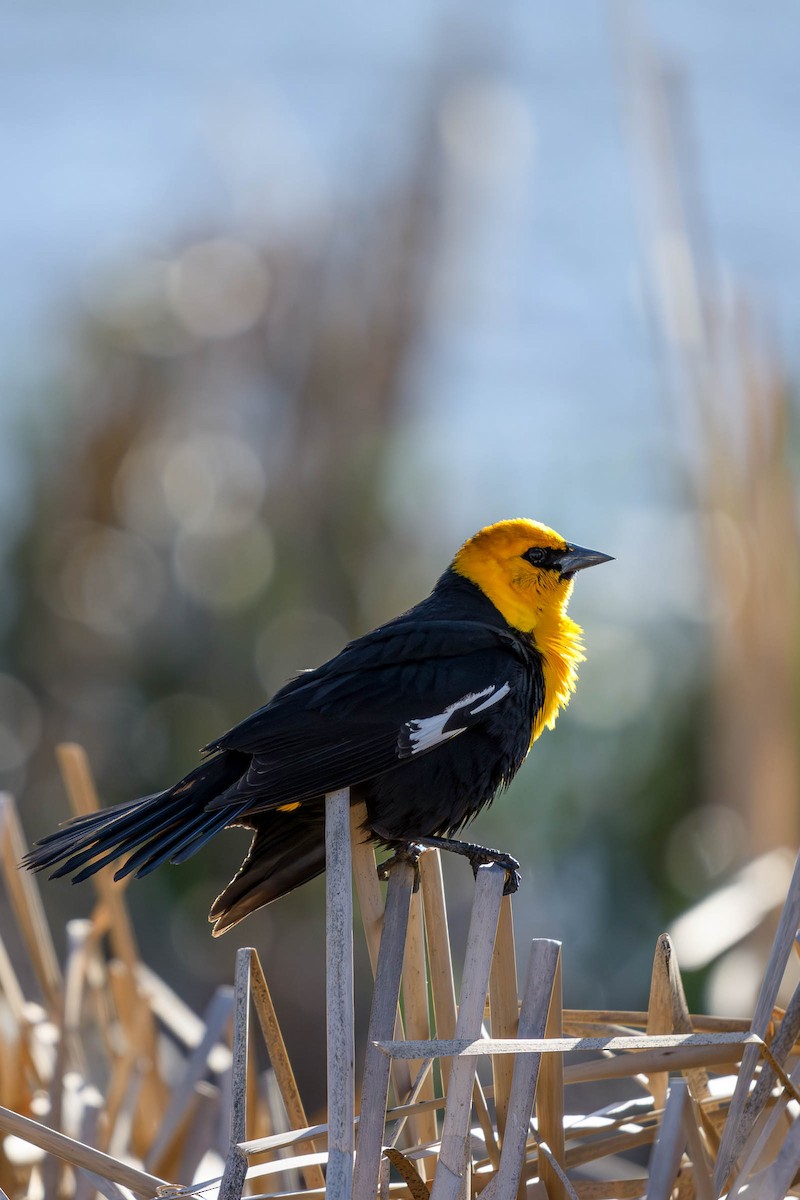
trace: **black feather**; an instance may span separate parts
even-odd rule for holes
[[[24,865],[34,870],[44,870],[58,863],[62,864],[50,877],[57,878],[82,868],[75,877],[75,882],[86,879],[114,859],[129,854],[129,858],[116,874],[117,879],[138,867],[137,874],[145,874],[151,861],[156,865],[170,853],[179,851],[187,841],[193,841],[196,849],[231,821],[230,813],[223,819],[219,813],[206,812],[206,804],[243,773],[248,761],[245,755],[227,752],[205,762],[169,790],[105,810],[72,819],[39,842],[24,858]]]
[[[211,909],[216,933],[324,870],[324,794],[348,786],[367,802],[367,828],[382,831],[374,836],[388,844],[454,832],[479,811],[516,772],[528,750],[533,722],[544,701],[544,680],[540,657],[531,640],[511,627],[477,586],[449,571],[426,600],[402,616],[349,645],[331,661],[292,680],[269,703],[205,748],[205,761],[171,789],[71,821],[42,840],[25,859],[26,866],[83,880],[118,857],[125,860],[115,876],[144,875],[166,861],[183,862],[225,827],[242,824],[254,830],[252,844],[242,867]],[[462,702],[478,693],[494,699],[489,705]],[[433,732],[422,742],[414,739],[420,728]]]

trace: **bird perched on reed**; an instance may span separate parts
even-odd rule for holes
[[[498,861],[508,869],[507,891],[516,890],[518,862],[509,856],[452,838],[511,781],[542,729],[551,727],[574,688],[582,655],[581,630],[566,613],[576,571],[610,560],[610,556],[571,544],[541,523],[518,518],[487,526],[463,545],[428,597],[407,612],[351,643],[326,664],[295,676],[262,708],[204,748],[205,761],[166,791],[73,819],[38,843],[25,859],[27,867],[83,880],[114,859],[128,855],[115,877],[146,874],[164,862],[182,863],[225,827],[244,826],[253,832],[251,845],[241,868],[210,909],[215,935],[325,870],[324,796],[350,786],[352,799],[366,802],[365,835],[397,852],[415,854],[428,845],[464,852],[476,868],[481,862]]]

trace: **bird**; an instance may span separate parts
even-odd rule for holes
[[[243,825],[253,836],[241,868],[213,903],[209,916],[215,937],[325,870],[325,795],[350,787],[352,800],[366,803],[363,837],[396,855],[417,856],[431,846],[465,854],[475,871],[484,862],[498,862],[507,869],[506,893],[519,885],[519,863],[510,855],[458,839],[456,835],[511,782],[541,732],[552,726],[574,690],[583,653],[582,630],[566,613],[577,572],[613,558],[571,543],[541,522],[519,518],[488,524],[462,545],[428,596],[414,607],[348,644],[330,660],[289,680],[264,706],[203,748],[201,764],[167,790],[73,818],[35,844],[23,861],[27,868],[80,882],[113,861],[127,856],[114,877],[144,876],[165,862],[182,863],[225,828]]]

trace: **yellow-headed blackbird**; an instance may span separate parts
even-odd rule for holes
[[[25,861],[34,870],[60,865],[52,874],[82,880],[117,857],[129,855],[117,875],[144,875],[165,861],[183,862],[223,828],[238,825],[254,831],[250,849],[238,873],[214,903],[210,915],[216,935],[324,870],[324,793],[348,787],[367,804],[366,833],[375,841],[401,852],[435,844],[465,853],[474,862],[497,860],[509,869],[508,891],[517,887],[516,859],[451,838],[511,781],[543,727],[551,727],[575,686],[581,654],[581,630],[565,613],[576,572],[611,557],[569,543],[545,525],[519,518],[490,525],[466,542],[427,598],[402,615],[349,644],[330,661],[289,681],[265,706],[204,748],[205,761],[177,784],[162,792],[72,820],[37,844]]]

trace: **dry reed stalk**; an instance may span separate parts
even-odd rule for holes
[[[645,1179],[625,1179],[623,1180],[591,1181],[576,1181],[573,1186],[579,1200],[638,1200],[646,1195],[647,1183]]]
[[[684,1117],[688,1099],[688,1091],[685,1079],[674,1080],[669,1089],[663,1120],[650,1160],[647,1200],[670,1200],[680,1167],[681,1157],[687,1141],[687,1133]]]
[[[517,1037],[521,1010],[518,989],[515,945],[511,896],[503,897],[494,949],[489,984],[489,1006],[491,1035],[496,1038]],[[514,1064],[505,1056],[497,1056],[492,1059],[495,1110],[499,1143],[502,1148],[514,1069]]]
[[[564,1025],[565,1033],[570,1032],[573,1024],[605,1026],[611,1027],[618,1026],[647,1028],[648,1011],[629,1010],[585,1009],[587,1010],[564,1009]],[[748,1018],[723,1017],[706,1014],[689,1014],[689,1019],[695,1032],[749,1032],[751,1023]]]
[[[220,1132],[221,1097],[219,1087],[206,1081],[200,1081],[196,1086],[193,1101],[186,1111],[185,1133],[179,1144],[180,1151],[175,1177],[186,1179],[194,1179],[201,1164],[214,1172],[219,1180],[224,1168],[224,1156],[216,1150]]]
[[[788,1098],[787,1093],[783,1091],[772,1097],[755,1124],[738,1160],[737,1172],[728,1188],[729,1194],[739,1193],[744,1186],[751,1187],[752,1179],[773,1162],[781,1149],[794,1121],[794,1115],[797,1111],[796,1102],[790,1109],[787,1105]]]
[[[44,1002],[52,1016],[59,1010],[62,986],[61,973],[35,878],[31,873],[19,870],[19,865],[27,850],[15,803],[9,794],[0,792],[0,863],[6,888],[31,961],[42,989]]]
[[[424,1039],[431,1036],[427,965],[421,894],[418,886],[411,897],[402,976],[403,1011],[406,1032],[411,1039]],[[438,1131],[435,1110],[421,1112],[412,1119],[413,1141],[418,1144],[427,1144],[437,1141]],[[428,1069],[415,1092],[415,1098],[422,1101],[434,1098],[433,1073]],[[435,1159],[421,1158],[417,1164],[421,1180],[426,1180],[435,1168]],[[425,1063],[412,1061],[409,1065],[412,1077],[416,1080]]]
[[[363,827],[367,817],[366,805],[361,801],[351,806],[350,820],[353,873],[362,924],[374,980],[377,969],[383,919],[383,903],[377,868],[374,848],[370,842],[364,840]],[[400,1103],[410,1094],[412,1084],[410,1067],[406,1062],[398,1060],[392,1063],[391,1077],[396,1101]],[[395,1039],[402,1040],[404,1036],[402,1017],[398,1008],[395,1021],[394,1033]]]
[[[362,800],[350,806],[350,832],[353,875],[361,911],[361,919],[373,976],[376,974],[383,920],[383,907],[374,848],[369,840],[365,840],[363,826],[367,819],[366,805]]]
[[[435,1026],[437,1038],[451,1038],[455,1036],[457,1011],[448,919],[447,913],[440,850],[422,855],[419,866],[428,951],[430,980]],[[449,1088],[451,1063],[444,1059],[441,1064],[443,1088],[446,1094]]]
[[[714,1175],[714,1185],[719,1193],[723,1190],[764,1102],[764,1097],[759,1095],[754,1098],[749,1093],[759,1054],[758,1045],[752,1045],[745,1050],[734,1093],[722,1135]],[[783,908],[757,1001],[751,1027],[754,1034],[761,1039],[766,1037],[777,995],[800,923],[800,857],[798,857],[786,902]]]
[[[541,1059],[539,1055],[515,1059],[505,1058],[512,1065],[512,1082],[507,1105],[507,1118],[499,1168],[481,1195],[487,1200],[514,1200],[522,1181],[522,1172]],[[560,943],[538,939],[532,942],[518,1025],[518,1035],[523,1038],[540,1038],[545,1035],[560,961]]]
[[[655,1034],[662,1033],[693,1034],[694,1029],[689,1012],[675,950],[668,934],[661,934],[657,940],[653,963],[647,1027],[647,1032]],[[699,1102],[708,1099],[710,1092],[707,1072],[702,1067],[687,1070],[685,1074],[692,1096]],[[649,1077],[648,1086],[652,1093],[656,1107],[661,1108],[665,1106],[668,1075],[659,1073]],[[710,1121],[705,1122],[705,1133],[716,1151],[719,1141],[716,1129]]]
[[[625,1059],[609,1059],[577,1064],[570,1082],[584,1082],[578,1073],[586,1070],[591,1077],[596,1070],[601,1078],[607,1071],[613,1078],[617,1073],[613,1068],[620,1064],[624,1069],[619,1073],[624,1076],[661,1070],[683,1069],[683,1063],[701,1061],[706,1054],[712,1064],[738,1061],[737,1050],[752,1046],[764,1048],[762,1040],[752,1033],[721,1033],[717,1034],[631,1035],[575,1038],[562,1037],[499,1039],[485,1037],[422,1041],[379,1041],[375,1044],[388,1056],[410,1058],[482,1057],[490,1055],[561,1054],[587,1051],[610,1052],[635,1052],[635,1057],[626,1063]]]
[[[315,1125],[291,1129],[257,1137],[240,1144],[240,1149],[249,1156],[262,1154],[309,1142],[317,1149],[326,1144],[328,1128],[327,1123],[320,1123]]]
[[[773,1160],[769,1165],[757,1172],[750,1175],[747,1181],[748,1193],[762,1200],[782,1200],[790,1190],[797,1192],[794,1185],[800,1165],[800,1121],[794,1119],[784,1136]]]
[[[788,1056],[794,1052],[800,1028],[800,984],[794,992],[776,1031],[769,1040],[771,1053],[776,1062],[783,1067]],[[769,1093],[776,1080],[775,1071],[768,1062],[763,1065],[752,1094],[751,1103],[754,1110],[759,1111],[765,1104]]]
[[[79,1141],[85,1145],[96,1144],[99,1130],[99,1125],[103,1107],[103,1096],[96,1088],[83,1087],[82,1106],[79,1133]],[[74,1192],[72,1200],[94,1200],[97,1190],[86,1172],[81,1172],[76,1175]]]
[[[394,1028],[399,996],[411,897],[416,871],[410,862],[399,860],[392,868],[390,875],[366,1050],[352,1194],[354,1200],[372,1200],[378,1188],[390,1070],[390,1060],[376,1049],[376,1041]]]
[[[147,1153],[154,1137],[160,1129],[160,1124],[148,1120],[147,1106],[143,1096],[146,1069],[137,1049],[137,1031],[135,1026],[127,1031],[124,1050],[113,1059],[114,1065],[107,1092],[107,1099],[103,1114],[101,1139],[98,1145],[111,1154],[121,1155],[127,1153],[141,1160]],[[174,1158],[165,1160],[160,1167],[161,1172],[169,1176],[177,1176],[180,1157],[177,1153]],[[139,1032],[142,1043],[148,1014],[142,1014]],[[189,1122],[188,1114],[181,1131],[181,1137]]]
[[[102,1178],[129,1188],[136,1195],[148,1199],[156,1195],[159,1188],[172,1187],[164,1179],[151,1175],[117,1159],[89,1147],[34,1120],[0,1107],[0,1129],[46,1151],[75,1167],[93,1171]]]
[[[247,1156],[240,1151],[239,1144],[247,1139],[247,1070],[250,1029],[250,1003],[251,949],[245,947],[237,950],[234,994],[231,1081],[230,1130],[229,1145],[222,1179],[219,1190],[219,1200],[241,1200],[248,1165]]]
[[[324,1189],[313,1189],[300,1191],[273,1193],[264,1193],[251,1197],[251,1200],[318,1200],[325,1195]],[[387,1195],[402,1197],[405,1200],[411,1200],[407,1184],[403,1182],[390,1182]]]
[[[132,1146],[135,1152],[143,1155],[159,1125],[167,1104],[165,1089],[156,1069],[156,1029],[150,1005],[139,1003],[138,969],[140,958],[136,938],[124,898],[127,881],[115,881],[113,866],[105,866],[91,878],[98,896],[101,911],[95,915],[94,927],[99,929],[102,914],[112,950],[129,978],[123,979],[115,967],[112,983],[115,995],[117,1012],[124,1028],[128,1049],[118,1061],[112,1088],[118,1104],[126,1094],[134,1071],[138,1078],[138,1101],[134,1109]],[[56,747],[56,756],[72,810],[77,815],[86,815],[98,810],[100,804],[94,779],[84,747],[74,743],[62,743]],[[116,1116],[107,1123],[113,1127]]]
[[[704,1121],[704,1115],[701,1106],[693,1095],[689,1084],[689,1091],[684,1111],[684,1120],[687,1138],[688,1155],[691,1163],[696,1200],[716,1200],[713,1187],[712,1174],[712,1167],[704,1138],[708,1132],[708,1123]],[[715,1151],[718,1143],[714,1142]]]
[[[542,1062],[536,1107],[538,1131],[541,1140],[551,1151],[553,1162],[548,1158],[540,1159],[540,1177],[546,1188],[550,1200],[567,1200],[562,1175],[565,1151],[564,1132],[564,1075],[563,1056],[557,1052],[545,1056]],[[559,1039],[563,1031],[562,1008],[562,967],[559,947],[550,1000],[546,1029],[546,1036],[550,1039]]]
[[[618,1156],[652,1143],[656,1138],[659,1126],[654,1122],[650,1127],[639,1128],[634,1131],[603,1137],[590,1144],[571,1147],[565,1151],[565,1165],[570,1170],[586,1166],[591,1163],[612,1156]]]
[[[252,1101],[248,1094],[248,1138],[254,1138],[281,1131],[286,1132],[290,1127],[277,1079],[273,1070],[269,1069],[257,1075],[255,1061],[251,1059],[251,1074],[255,1088]],[[282,1185],[285,1190],[294,1191],[301,1187],[301,1174],[296,1171],[287,1171],[284,1176]],[[324,1176],[319,1166],[315,1168],[308,1168],[302,1175],[303,1180],[308,1179],[313,1170],[324,1188]],[[257,1121],[250,1121],[251,1105],[258,1105],[260,1109]],[[280,1160],[289,1157],[289,1150],[278,1150],[274,1156]],[[319,1152],[312,1142],[311,1148],[312,1152]]]
[[[125,964],[135,982],[136,967],[140,957],[133,928],[123,897],[126,882],[113,880],[115,867],[110,865],[102,868],[92,876],[92,881],[102,903],[107,909],[110,919],[109,935],[115,955]],[[86,815],[99,810],[100,804],[92,772],[83,746],[73,743],[61,743],[56,748],[57,760],[72,809],[76,815]]]
[[[248,1181],[270,1177],[290,1171],[303,1171],[308,1167],[314,1165],[320,1166],[330,1161],[324,1152],[313,1153],[291,1156],[278,1160],[253,1165],[248,1169],[247,1176]]]
[[[254,1054],[248,1053],[246,1068],[246,1141],[272,1132],[275,1128],[284,1129],[288,1126],[279,1119],[277,1125],[273,1119],[273,1113],[276,1106],[282,1112],[282,1106],[274,1104],[272,1095],[267,1091],[270,1075],[274,1084],[274,1076],[271,1072],[259,1073]],[[299,1186],[299,1180],[294,1180],[292,1186]],[[275,1095],[275,1101],[279,1096]]]
[[[672,1027],[675,1018],[673,981],[670,975],[671,961],[671,946],[667,935],[661,935],[657,942],[653,963],[646,1029],[648,1034],[658,1034],[678,1032]],[[657,1108],[664,1108],[668,1087],[668,1075],[664,1073],[654,1073],[649,1077],[648,1086]]]
[[[158,976],[144,962],[138,962],[137,967],[137,980],[143,997],[152,1011],[155,1018],[162,1023],[179,1045],[188,1049],[192,1049],[199,1045],[205,1035],[205,1025],[202,1019]]]
[[[456,1026],[456,1036],[477,1038],[480,1034],[491,965],[491,960],[505,879],[505,869],[492,864],[479,867],[476,873],[475,895],[466,949],[461,998]],[[466,1159],[469,1149],[467,1136],[476,1063],[460,1056],[452,1067],[441,1141],[440,1156],[431,1191],[431,1200],[457,1200],[468,1175]]]
[[[263,971],[256,951],[251,949],[251,971],[250,982],[253,1004],[288,1119],[292,1127],[306,1127],[308,1123],[306,1115]],[[324,1176],[319,1166],[313,1165],[304,1172],[306,1187],[324,1187]],[[311,1138],[312,1151],[317,1149]]]
[[[626,1055],[603,1060],[570,1065],[564,1069],[565,1084],[586,1083],[617,1078],[622,1078],[640,1073],[649,1074],[655,1071],[687,1070],[701,1068],[735,1067],[744,1049],[751,1041],[750,1035],[706,1035],[716,1040],[682,1047],[676,1041],[666,1048],[649,1050],[643,1046],[640,1054],[630,1056]],[[735,1040],[728,1041],[728,1036]]]
[[[709,1085],[708,1072],[735,1071],[737,1061],[755,1053],[760,1071],[744,1108],[752,1122],[738,1152],[739,1169],[728,1200],[743,1193],[775,1198],[789,1188],[800,1163],[800,1125],[792,1103],[800,1097],[800,1067],[787,1074],[799,1047],[800,987],[784,1012],[774,1007],[775,979],[790,949],[795,900],[790,892],[753,1022],[689,1015],[676,959],[666,937],[657,943],[648,1012],[591,1009],[560,1012],[560,956],[554,943],[535,943],[519,1008],[510,903],[501,899],[503,871],[482,867],[478,874],[463,977],[461,1009],[456,1015],[446,909],[438,853],[426,853],[421,860],[422,904],[412,898],[413,870],[408,863],[394,867],[384,916],[371,848],[355,844],[353,857],[368,943],[381,935],[362,1103],[355,1174],[355,1198],[430,1200],[418,1167],[439,1153],[432,1200],[455,1198],[471,1185],[489,1200],[515,1200],[527,1182],[527,1199],[668,1196],[678,1180],[681,1195],[717,1200],[711,1177],[718,1126],[743,1076]],[[118,1198],[133,1182],[149,1200],[163,1177],[192,1178],[202,1158],[213,1178],[199,1188],[233,1200],[266,1186],[263,1196],[297,1195],[297,1172],[302,1172],[307,1195],[322,1195],[323,1167],[328,1162],[328,1189],[338,1181],[328,1152],[329,1126],[308,1124],[258,956],[250,947],[238,953],[235,990],[219,989],[202,1021],[140,962],[104,961],[100,949],[114,922],[110,907],[101,900],[90,921],[71,924],[57,1039],[42,1009],[30,1006],[12,963],[0,961],[15,1038],[0,1033],[12,1063],[0,1062],[0,1089],[30,1111],[36,1089],[50,1093],[49,1123],[80,1130],[81,1142],[22,1116],[10,1127],[0,1114],[0,1129],[23,1140],[0,1145],[0,1184],[15,1198],[44,1184],[49,1196],[60,1187],[66,1200],[87,1200],[95,1192]],[[578,1081],[637,1080],[644,1071],[660,1093],[659,1077],[676,1071],[665,1110],[638,1098],[564,1121],[564,1086]],[[447,1096],[431,1096],[422,1073],[404,1103],[385,1111],[390,1066],[440,1060]],[[272,1105],[283,1105],[294,1128],[279,1132],[282,1109],[271,1126],[248,1046],[251,999],[274,1070]],[[570,1173],[599,1169],[615,1175],[614,1164],[655,1141],[649,1180],[573,1180]],[[475,1072],[478,1058],[490,1056],[498,1082],[511,1070],[510,1092],[499,1082],[491,1091],[498,1114],[507,1106],[502,1153]],[[105,1100],[83,1078],[90,1068],[82,1043],[87,1032],[111,1068]],[[389,1139],[393,1148],[409,1118],[410,1145],[392,1159],[405,1181],[395,1185],[380,1165],[386,1120],[397,1122]],[[168,1087],[160,1072],[159,1025],[185,1056],[183,1071]],[[402,971],[409,1035],[399,1038],[396,1019]],[[588,1051],[604,1057],[560,1068],[562,1055]],[[514,1036],[481,1037],[488,990],[493,1035],[500,1029]],[[469,1147],[488,1128],[484,1152],[469,1166]],[[531,1136],[527,1124],[536,1090],[538,1126]],[[428,976],[435,1015],[435,1039],[426,1007]],[[445,1107],[441,1146],[436,1146],[436,1112]],[[149,1173],[121,1160],[132,1154],[146,1160]],[[279,1156],[247,1168],[248,1157],[258,1153]],[[77,1177],[57,1166],[53,1153],[77,1169]],[[482,1128],[469,1129],[472,1099]],[[233,1052],[224,1045],[233,1024]],[[557,1063],[547,1090],[547,1070]]]
[[[437,1037],[451,1038],[455,1036],[457,1016],[451,949],[440,852],[436,850],[422,855],[419,864],[429,962],[429,972]],[[489,1114],[483,1088],[476,1074],[473,1085],[473,1102],[491,1161],[496,1168],[499,1164],[500,1156],[499,1147]],[[443,1059],[440,1064],[444,1091],[448,1093],[451,1067],[449,1059]]]
[[[228,986],[217,988],[208,1005],[204,1018],[204,1032],[202,1040],[194,1049],[185,1065],[183,1074],[174,1088],[170,1102],[162,1119],[158,1135],[152,1144],[144,1161],[152,1171],[162,1171],[178,1151],[179,1140],[185,1125],[187,1108],[195,1102],[197,1084],[204,1078],[210,1054],[223,1038],[232,1018],[234,998],[232,989]]]
[[[169,1089],[158,1069],[159,1054],[156,1024],[151,1007],[143,1001],[138,987],[132,986],[129,968],[116,958],[109,963],[106,971],[107,987],[124,1033],[125,1045],[124,1056],[133,1057],[132,1067],[141,1078],[140,1097],[134,1116],[132,1135],[134,1152],[143,1159],[158,1132],[170,1098]],[[98,1020],[102,1035],[112,1047],[119,1040],[114,1038],[110,1020]],[[100,965],[96,940],[93,946],[93,959]],[[114,1050],[109,1048],[109,1058],[113,1057]]]
[[[540,1179],[537,1181],[549,1199],[551,1192],[541,1178],[542,1170],[546,1166],[557,1180],[560,1188],[566,1200],[578,1200],[577,1195],[567,1175],[562,1161],[559,1161],[544,1141],[540,1137],[538,1141],[539,1155],[539,1167]]]
[[[20,1029],[27,1023],[26,1016],[26,1002],[23,990],[4,943],[0,938],[0,992],[4,998],[15,1026]],[[2,1056],[0,1056],[0,1070],[2,1070]]]
[[[66,1067],[65,1059],[69,1056],[71,1066],[86,1069],[81,1040],[81,1032],[84,998],[92,926],[89,920],[75,919],[68,922],[66,928],[66,958],[61,1018],[61,1031],[51,1083],[53,1110],[54,1115],[59,1111],[63,1074]]]
[[[354,1138],[354,1018],[352,868],[350,829],[350,789],[344,789],[327,795],[325,801],[326,877],[326,963],[327,1015],[328,1168],[326,1180],[327,1200],[348,1200],[352,1189]]]

